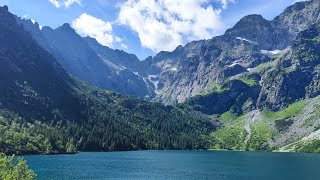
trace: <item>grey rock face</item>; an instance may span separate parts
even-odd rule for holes
[[[143,98],[147,97],[152,98],[155,94],[152,88],[144,78],[139,75],[140,70],[138,70],[140,62],[135,55],[132,55],[119,50],[114,50],[100,45],[94,40],[90,38],[81,38],[69,24],[65,24],[57,29],[52,29],[49,27],[43,27],[41,31],[38,24],[34,24],[29,20],[23,20],[17,17],[16,16],[17,21],[28,31],[39,44],[41,46],[53,55],[63,66],[68,72],[74,76],[95,86],[120,93],[131,96]]]
[[[301,31],[305,30],[315,23],[320,22],[320,1],[318,0],[312,0],[310,1],[298,2],[291,6],[286,9],[282,14],[275,18],[272,22],[272,26],[276,28],[275,35],[276,33],[277,38],[283,39],[281,44],[281,40],[278,44],[278,49],[283,49],[293,42],[295,38]]]
[[[320,21],[320,0],[312,0],[314,1],[298,2],[291,6],[286,9],[281,15],[277,16],[274,20],[270,21],[265,20],[261,15],[252,15],[246,16],[239,21],[234,27],[226,31],[226,35],[229,35],[235,37],[241,37],[249,40],[253,42],[262,49],[269,50],[273,50],[277,49],[282,50],[288,47],[292,43],[299,32],[305,30],[313,24]]]
[[[262,89],[259,100],[259,108],[266,108],[270,110],[277,110],[282,109],[292,103],[301,99],[314,97],[320,95],[319,78],[320,70],[319,72],[320,62],[320,24],[315,24],[308,29],[300,33],[291,48],[280,60],[276,67],[271,71],[267,75],[263,80]]]
[[[259,50],[252,43],[227,36],[223,36],[206,41],[193,42],[180,49],[178,49],[172,53],[164,53],[159,56],[154,57],[151,71],[155,72],[159,71],[158,77],[165,86],[158,93],[157,100],[167,103],[183,102],[188,98],[208,91],[210,92],[216,85],[220,85],[228,78],[242,72],[247,72],[249,68],[253,67],[259,64],[271,60],[265,55],[260,53]]]
[[[150,66],[146,74],[151,74],[157,77],[162,88],[157,89],[158,94],[155,99],[158,101],[170,104],[183,102],[189,98],[212,90],[214,85],[222,85],[226,80],[257,66],[262,63],[268,62],[272,60],[268,54],[276,54],[280,51],[290,46],[298,34],[300,32],[306,29],[315,23],[320,22],[319,16],[320,12],[320,0],[312,0],[314,1],[299,2],[294,5],[289,7],[280,15],[271,21],[267,21],[261,15],[250,15],[243,18],[232,28],[226,31],[225,35],[206,40],[192,42],[183,47],[179,46],[172,52],[161,52],[154,57],[147,60]]]
[[[153,100],[169,104],[181,103],[194,96],[205,94],[241,75],[250,73],[253,68],[257,69],[260,64],[273,61],[275,57],[279,55],[279,51],[289,47],[294,41],[299,32],[305,30],[313,24],[320,21],[320,0],[299,2],[289,7],[280,15],[271,21],[266,20],[260,15],[250,15],[243,18],[222,36],[215,37],[209,40],[194,41],[184,46],[178,46],[173,52],[160,52],[154,57],[148,58],[144,61],[139,61],[136,56],[123,51],[115,50],[102,46],[93,39],[89,38],[80,38],[69,25],[65,25],[54,30],[48,27],[39,30],[38,25],[17,18],[39,43],[43,47],[55,56],[68,72],[79,78],[96,86],[124,94],[143,98],[148,97]],[[308,85],[307,89],[301,91],[297,88],[296,98],[292,96],[296,92],[290,92],[289,87],[277,85],[269,88],[277,88],[261,95],[259,103],[265,100],[277,107],[283,107],[285,103],[281,103],[275,99],[281,97],[296,99],[315,96],[318,92],[319,81],[315,79]],[[275,75],[278,84],[294,83],[287,82],[289,75],[293,79],[301,77],[305,72],[297,71],[291,74],[282,76]],[[283,65],[279,69],[287,68],[288,61],[282,61]],[[317,72],[313,72],[309,77],[314,78]],[[283,100],[283,102],[290,102],[295,100]],[[266,91],[267,87],[263,84],[263,90]],[[285,56],[289,58],[291,50]]]
[[[221,114],[227,111],[231,110],[232,113],[240,115],[244,113],[253,110],[260,91],[260,85],[250,86],[239,80],[234,80],[227,83],[223,86],[223,90],[219,92],[214,92],[201,96],[195,96],[187,100],[185,103],[193,109],[202,112],[206,114]]]
[[[96,39],[88,37],[83,38],[87,43],[92,49],[92,50],[96,52],[105,63],[112,63],[113,68],[123,69],[126,68],[136,72],[143,73],[143,67],[139,64],[141,64],[140,60],[133,54],[129,54],[124,51],[116,49],[115,50],[103,45],[99,44],[96,40]]]
[[[254,44],[258,46],[262,49],[271,50],[276,49],[277,39],[274,35],[274,29],[271,22],[266,20],[260,15],[248,15],[243,18],[232,28],[226,31],[225,35],[227,35],[233,37],[237,37],[249,40],[250,41]]]

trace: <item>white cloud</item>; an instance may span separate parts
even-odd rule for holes
[[[120,9],[118,20],[119,24],[128,25],[133,31],[137,32],[143,47],[149,48],[156,52],[164,50],[169,51],[174,50],[179,45],[192,40],[207,39],[219,34],[224,28],[224,26],[220,19],[220,15],[222,10],[227,7],[228,3],[236,1],[234,0],[213,0],[221,4],[221,8],[214,9],[210,0],[127,0],[127,1],[119,5]]]
[[[65,0],[64,3],[65,7],[69,7],[73,4],[76,3],[80,5],[81,5],[81,0]]]
[[[128,49],[128,46],[125,44],[123,43],[122,42],[120,46],[124,49],[126,49],[124,50]]]
[[[84,13],[72,22],[72,25],[75,30],[82,36],[89,36],[96,39],[99,43],[105,46],[109,46],[112,47],[112,43],[116,42],[120,42],[123,40],[120,38],[112,35],[112,25],[110,22],[106,22],[102,20],[89,15],[85,13]]]
[[[218,0],[222,6],[223,9],[226,9],[230,2],[231,3],[236,3],[236,0]]]
[[[61,6],[59,1],[57,0],[49,0],[49,2],[51,2],[56,8],[60,8]]]
[[[63,7],[63,6],[68,8],[69,7],[73,4],[76,3],[80,5],[81,5],[81,0],[49,0],[49,2],[51,2],[56,8],[60,8]]]
[[[119,43],[123,41],[122,38],[118,37],[115,37],[114,40],[115,42]]]

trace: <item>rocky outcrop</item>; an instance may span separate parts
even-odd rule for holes
[[[226,31],[224,35],[205,40],[191,42],[183,46],[178,46],[173,52],[160,52],[156,56],[148,58],[144,61],[139,61],[136,56],[119,50],[114,50],[101,45],[91,38],[82,38],[73,31],[67,24],[54,30],[48,27],[43,27],[41,31],[38,24],[17,18],[39,43],[43,47],[53,54],[68,71],[75,76],[96,86],[124,94],[144,98],[169,104],[181,103],[192,97],[214,91],[217,86],[223,86],[226,82],[246,74],[252,74],[251,69],[257,69],[259,65],[273,61],[287,51],[299,33],[315,23],[320,22],[320,0],[311,0],[313,1],[298,2],[288,8],[280,15],[270,22],[259,15],[249,15],[244,17],[233,27]],[[259,107],[265,106],[272,108],[268,105],[269,101],[275,109],[285,107],[286,102],[293,102],[297,99],[305,97],[312,97],[317,94],[319,81],[315,80],[304,90],[305,82],[297,83],[303,87],[295,92],[290,90],[289,86],[295,84],[299,78],[303,81],[302,75],[306,75],[304,71],[296,71],[290,74],[276,75],[286,67],[291,62],[282,60],[283,65],[269,73],[271,78],[273,72],[277,82],[267,82],[267,78],[265,84],[288,84],[288,87],[277,85],[269,89],[263,85],[263,92],[259,101]],[[289,50],[284,57],[289,57],[293,51]],[[276,98],[285,97],[282,103]],[[259,76],[264,76],[259,71]],[[290,78],[293,82],[288,82]]]
[[[250,15],[243,18],[232,28],[226,31],[225,35],[206,40],[198,41],[189,43],[185,46],[179,46],[172,52],[161,52],[154,57],[147,59],[145,63],[150,65],[147,71],[147,74],[155,76],[161,85],[157,90],[156,100],[164,103],[171,104],[183,102],[188,98],[213,90],[212,84],[222,85],[227,79],[246,72],[262,63],[272,61],[270,55],[276,55],[282,50],[290,46],[296,37],[298,33],[306,29],[315,23],[320,21],[319,17],[320,11],[320,0],[312,0],[314,1],[299,2],[289,7],[280,15],[271,21],[266,20],[260,15]]]
[[[272,26],[276,28],[275,33],[277,39],[281,39],[281,41],[278,41],[277,47],[274,49],[283,49],[287,47],[294,41],[296,37],[301,31],[305,30],[315,23],[320,22],[320,0],[311,0],[309,1],[298,2],[291,6],[285,9],[283,13],[275,18],[272,22]]]
[[[256,101],[259,95],[260,89],[259,85],[250,86],[243,82],[239,80],[234,80],[227,83],[223,86],[218,91],[199,96],[195,96],[187,100],[184,104],[188,105],[194,110],[199,111],[206,114],[221,114],[230,110],[234,114],[240,115],[246,112],[248,112],[255,108]]]
[[[165,106],[159,103],[152,103],[99,89],[89,85],[69,75],[56,59],[50,53],[40,46],[22,26],[16,22],[15,17],[8,11],[8,7],[0,7],[0,108],[1,134],[0,151],[19,154],[52,154],[52,152],[68,152],[68,144],[73,144],[72,151],[116,151],[150,149],[203,149],[208,147],[208,136],[216,127],[205,114],[199,117],[181,109],[171,106]],[[69,27],[65,26],[58,31],[69,31]],[[19,135],[23,140],[15,141]],[[84,44],[76,46],[81,49]],[[71,42],[66,39],[66,45]]]
[[[320,24],[316,24],[310,28],[300,33],[291,48],[280,60],[276,67],[272,71],[268,72],[267,76],[263,79],[263,83],[258,105],[261,109],[266,108],[273,111],[282,109],[294,102],[306,98],[311,98],[320,95],[319,79],[320,71]]]
[[[118,50],[114,50],[101,45],[91,38],[81,38],[69,24],[65,24],[55,29],[48,27],[44,27],[40,29],[38,24],[29,20],[24,20],[16,17],[17,21],[27,30],[40,45],[54,56],[63,66],[69,73],[78,78],[95,86],[105,89],[131,96],[150,99],[155,96],[154,90],[148,81],[144,77],[140,76],[141,68],[139,59],[134,55]]]
[[[215,84],[222,85],[228,78],[244,72],[248,72],[249,69],[262,63],[270,61],[270,58],[266,55],[261,53],[255,45],[249,42],[228,36],[222,36],[206,41],[201,41],[189,43],[184,47],[179,47],[172,53],[165,52],[161,53],[153,58],[151,66],[149,70],[150,73],[159,73],[155,75],[157,76],[164,88],[158,90],[158,94],[155,100],[170,104],[178,102],[184,102],[187,98],[213,90]]]

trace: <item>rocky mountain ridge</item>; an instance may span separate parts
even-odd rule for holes
[[[250,15],[243,18],[232,28],[226,31],[224,35],[207,40],[198,41],[189,43],[185,47],[179,46],[174,52],[161,52],[153,58],[147,59],[150,63],[149,74],[155,74],[162,88],[158,89],[158,94],[156,98],[158,101],[171,104],[178,102],[182,102],[191,97],[212,91],[215,85],[221,85],[229,78],[235,75],[247,72],[261,64],[273,61],[272,59],[291,45],[298,33],[316,23],[320,20],[320,0],[311,0],[313,1],[298,2],[288,8],[280,15],[271,21],[267,21],[261,15]]]
[[[136,56],[119,50],[114,50],[101,45],[94,39],[87,37],[81,37],[71,28],[69,24],[65,24],[55,29],[48,27],[44,27],[40,29],[38,23],[16,17],[17,21],[28,31],[39,44],[42,47],[52,54],[70,74],[94,86],[131,96],[150,99],[155,95],[151,86],[149,86],[146,78],[143,78],[137,73],[142,71],[139,65],[140,61]]]
[[[29,123],[35,119],[41,122],[55,124],[54,128],[67,124],[65,141],[71,137],[76,139],[77,147],[86,150],[91,148],[107,150],[146,149],[178,149],[210,147],[217,149],[250,150],[288,150],[309,152],[304,147],[314,147],[318,144],[319,130],[319,98],[320,88],[319,84],[320,34],[319,10],[320,1],[314,0],[294,4],[273,20],[269,22],[258,15],[250,15],[245,17],[223,35],[207,40],[191,42],[184,46],[179,46],[172,52],[162,52],[141,62],[134,56],[121,51],[102,46],[93,39],[81,37],[67,24],[55,29],[44,27],[40,30],[38,24],[15,17],[9,13],[6,6],[0,10],[0,27],[3,32],[0,37],[4,43],[0,43],[1,72],[0,87],[0,110],[5,109],[24,116]],[[177,107],[142,101],[94,88],[76,78],[106,89],[142,98],[147,96],[151,99],[169,104],[177,104]],[[98,136],[106,130],[110,133],[102,141]],[[96,129],[90,134],[86,134],[87,129]],[[207,134],[212,131],[209,141]],[[85,124],[79,127],[78,121]],[[65,70],[76,77],[70,76]],[[221,127],[217,132],[215,127]]]
[[[223,123],[222,128],[217,131],[212,133],[213,149],[248,150],[262,150],[285,151],[312,152],[320,152],[319,145],[319,127],[320,120],[319,111],[320,103],[319,99],[320,91],[319,81],[320,53],[320,22],[311,26],[298,34],[292,45],[276,57],[270,62],[262,64],[254,68],[249,72],[243,73],[230,79],[216,90],[205,95],[198,95],[187,100],[182,106],[196,110],[212,116],[213,119],[217,119]]]
[[[109,90],[128,95],[169,104],[181,103],[192,97],[214,91],[217,87],[222,86],[228,80],[245,73],[250,73],[251,70],[263,64],[272,62],[276,56],[278,56],[287,51],[287,48],[291,45],[298,33],[315,23],[320,21],[320,4],[319,0],[311,0],[313,1],[298,2],[288,8],[280,15],[271,21],[266,20],[260,15],[249,15],[244,17],[233,27],[227,30],[225,34],[208,40],[203,40],[191,42],[184,46],[179,46],[172,52],[160,52],[155,57],[150,57],[143,61],[139,61],[137,57],[118,50],[114,50],[101,45],[91,38],[82,38],[74,32],[70,26],[66,24],[54,30],[48,27],[44,27],[41,31],[38,24],[17,18],[39,43],[43,47],[53,54],[68,71],[75,76],[93,85]],[[65,41],[69,43],[67,47]],[[82,43],[82,47],[78,46]]]
[[[40,45],[33,38],[8,10],[8,6],[0,7],[0,151],[9,154],[50,154],[81,151],[117,151],[147,149],[196,149],[207,148],[209,143],[208,138],[209,133],[217,127],[209,118],[204,115],[200,118],[193,115],[191,111],[186,111],[173,106],[167,106],[129,97],[94,87],[70,75],[59,62],[56,58]],[[69,31],[69,27],[64,26],[56,31]],[[80,49],[85,44],[79,44]]]

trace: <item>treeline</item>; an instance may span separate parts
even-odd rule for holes
[[[0,57],[0,78],[0,94],[0,110],[2,110],[0,128],[0,150],[9,154],[32,154],[73,153],[77,151],[115,151],[149,149],[199,149],[208,147],[208,135],[216,128],[208,119],[191,116],[188,112],[172,106],[167,106],[126,97],[90,86],[71,76],[62,67],[54,57],[38,45],[30,35],[16,21],[15,16],[8,12],[6,8],[0,8],[0,27],[2,35],[0,39],[1,44]]]
[[[67,138],[63,133],[63,129],[58,128],[58,125],[54,127],[38,121],[31,123],[24,120],[20,117],[15,114],[11,113],[7,111],[0,111],[0,152],[3,152],[7,154],[15,154],[19,155],[24,154],[43,154],[66,153],[73,153],[77,152],[73,138]]]
[[[89,108],[85,109],[82,113],[83,118],[76,121],[64,119],[41,120],[41,121],[23,117],[5,110],[0,111],[0,151],[9,154],[42,154],[75,153],[78,151],[117,151],[136,150],[159,149],[204,149],[209,147],[208,134],[214,130],[215,126],[207,120],[193,117],[184,111],[172,106],[164,106],[160,104],[145,102],[145,101],[122,97],[120,98],[116,95],[104,94],[106,93],[94,94],[95,97],[87,98],[81,98],[81,104],[87,104]],[[114,103],[98,103],[105,100],[104,96]]]
[[[29,108],[19,108],[17,113],[12,110],[0,109],[0,151],[9,154],[43,154],[74,153],[78,151],[111,151],[144,150],[152,149],[163,150],[168,149],[172,150],[189,149],[205,149],[210,146],[208,138],[210,133],[216,129],[215,125],[205,118],[191,115],[187,110],[183,110],[173,106],[167,106],[157,103],[152,103],[141,100],[131,98],[87,86],[82,86],[74,89],[78,92],[74,94],[78,102],[72,108],[81,109],[76,116],[70,116],[68,112],[51,106],[44,103],[36,103],[36,98],[28,98],[21,96],[20,101],[28,102],[24,106]],[[14,90],[19,92],[19,88]]]

